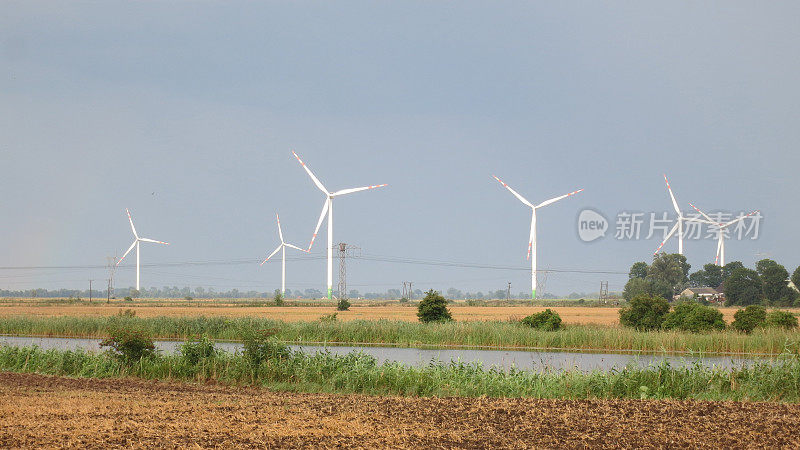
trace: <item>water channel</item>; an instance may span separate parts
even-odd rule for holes
[[[467,363],[479,362],[486,368],[493,366],[507,370],[513,367],[520,369],[537,371],[548,370],[562,371],[577,370],[586,372],[618,370],[631,364],[641,367],[655,366],[667,361],[674,367],[683,367],[700,363],[703,367],[726,369],[738,368],[752,365],[758,362],[767,362],[776,360],[768,357],[708,356],[660,354],[629,354],[550,351],[493,350],[455,349],[428,349],[364,346],[291,345],[292,350],[312,354],[327,350],[332,354],[343,355],[355,350],[375,357],[379,364],[388,361],[419,367],[435,362],[448,363],[452,361]],[[0,345],[25,347],[35,345],[43,349],[100,351],[100,339],[85,338],[29,337],[0,336]],[[182,342],[178,341],[156,341],[157,349],[166,354],[174,353]],[[215,347],[231,353],[241,349],[241,344],[228,342],[217,342]]]

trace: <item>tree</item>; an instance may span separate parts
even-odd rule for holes
[[[672,289],[688,280],[688,273],[691,266],[686,261],[685,256],[677,254],[659,254],[654,257],[653,262],[648,268],[647,279],[657,282],[660,282],[668,286]],[[672,292],[669,297],[671,298]]]
[[[447,290],[447,292],[448,296],[452,299],[464,298],[462,291],[452,287]]]
[[[798,294],[788,286],[789,273],[782,265],[775,263],[765,266],[761,275],[763,293],[766,299],[772,304],[780,306],[792,306]]]
[[[662,296],[639,295],[631,299],[629,306],[619,310],[620,319],[620,323],[624,326],[632,327],[642,331],[656,330],[660,328],[670,308],[668,302]]]
[[[733,273],[737,269],[745,269],[744,265],[739,261],[734,261],[729,263],[722,267],[723,277],[723,282],[729,278]]]
[[[648,269],[648,265],[644,262],[635,262],[631,267],[629,274],[629,279],[638,278],[643,279],[647,277]]]
[[[760,276],[764,274],[764,273],[768,268],[773,267],[778,265],[778,263],[773,260],[769,259],[761,259],[763,260],[759,260],[756,264],[756,270]]]
[[[658,296],[664,298],[672,298],[673,292],[673,288],[665,283],[648,279],[636,278],[631,278],[626,284],[623,291],[623,298],[629,302],[634,298],[641,295],[654,296]]]
[[[759,303],[763,298],[761,281],[756,271],[745,268],[741,268],[735,270],[729,278],[725,281],[724,292],[727,306],[736,305],[746,306]]]
[[[709,263],[704,265],[703,269],[704,273],[705,282],[704,286],[715,288],[724,282],[722,267],[718,266],[719,265]]]
[[[791,277],[791,281],[792,281],[796,288],[800,289],[800,267],[796,268]]]
[[[435,322],[442,322],[451,321],[452,317],[447,307],[447,300],[438,292],[431,289],[426,294],[423,300],[419,303],[417,316],[420,321],[424,323]]]

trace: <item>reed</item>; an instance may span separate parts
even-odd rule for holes
[[[462,346],[481,348],[525,348],[597,351],[686,352],[709,354],[775,354],[800,352],[800,332],[773,328],[757,330],[748,335],[731,330],[702,333],[675,331],[642,332],[616,326],[586,325],[569,325],[556,332],[541,331],[510,322],[459,322],[426,324],[386,320],[287,322],[249,317],[243,318],[203,317],[161,317],[147,318],[112,316],[108,317],[21,317],[0,318],[0,334],[40,336],[89,337],[107,337],[111,330],[121,327],[135,327],[156,338],[181,340],[205,334],[213,339],[234,341],[250,330],[275,329],[277,338],[288,343],[309,343],[376,344],[415,347],[431,346],[435,347]]]
[[[333,355],[326,353],[311,355],[296,353],[286,357],[268,359],[256,364],[243,355],[217,352],[211,357],[191,361],[180,354],[147,358],[129,365],[109,355],[74,351],[42,350],[35,347],[0,347],[0,370],[77,377],[134,377],[149,379],[264,386],[276,390],[312,392],[357,393],[378,395],[561,398],[573,399],[590,398],[639,398],[800,402],[800,361],[795,357],[787,357],[779,364],[762,364],[734,370],[710,369],[698,365],[680,368],[672,367],[667,363],[645,368],[630,366],[619,371],[586,373],[578,372],[540,372],[516,370],[506,371],[463,363],[437,364],[416,368],[394,363],[377,364],[376,359],[363,354]]]

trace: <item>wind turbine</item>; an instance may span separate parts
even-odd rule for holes
[[[126,210],[129,220],[134,237],[135,238],[132,244],[122,257],[116,262],[117,267],[132,250],[135,246],[136,250],[136,291],[140,290],[140,242],[148,242],[165,245],[170,245],[166,242],[164,242],[146,238],[140,238],[137,233],[132,221],[131,215],[127,207]]]
[[[322,222],[327,214],[328,218],[327,223],[328,246],[327,261],[327,290],[328,298],[332,300],[333,286],[333,272],[332,251],[333,239],[332,202],[335,197],[352,193],[386,186],[386,184],[345,189],[333,192],[329,192],[319,180],[293,150],[293,154],[311,178],[315,185],[326,195],[326,199],[308,249],[310,252]]]
[[[728,222],[718,222],[714,220],[702,211],[697,208],[693,204],[689,203],[690,206],[703,216],[707,220],[703,222],[715,225],[718,229],[718,240],[717,251],[714,263],[720,266],[725,266],[725,247],[724,249],[725,235],[724,230],[728,227],[743,220],[748,217],[758,213],[759,211],[757,210]]]
[[[684,217],[679,207],[666,176],[665,174],[664,178],[672,203],[677,215],[677,221],[674,227],[670,231],[655,251],[654,255],[658,254],[658,253],[673,234],[677,231],[678,233],[678,253],[682,255],[683,253],[683,221],[694,221],[694,219]]]
[[[286,291],[285,286],[286,264],[286,253],[285,248],[290,247],[304,252],[308,252],[307,251],[296,246],[285,242],[283,236],[279,217],[277,213],[276,214],[279,236],[281,243],[265,260],[260,263],[261,266],[279,251],[282,251],[282,275],[281,292],[284,296]]]
[[[532,215],[529,241],[528,248],[527,258],[531,260],[531,271],[532,299],[536,299],[536,282],[537,260],[536,235],[536,210],[578,193],[584,190],[582,189],[557,197],[545,201],[537,205],[533,204],[523,197],[504,182],[496,176],[492,176],[514,195],[518,199],[523,203],[532,209]]]

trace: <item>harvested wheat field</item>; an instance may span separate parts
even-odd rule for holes
[[[22,316],[70,316],[91,317],[115,315],[122,309],[133,309],[138,317],[174,316],[241,317],[260,317],[292,322],[317,320],[321,317],[336,312],[338,320],[376,320],[380,319],[410,321],[417,321],[416,308],[412,306],[352,306],[349,311],[336,311],[334,307],[320,306],[294,306],[272,307],[226,306],[130,306],[117,302],[110,305],[103,304],[93,305],[18,305],[0,306],[0,317]],[[449,307],[456,321],[503,321],[511,319],[518,319],[537,312],[543,311],[546,307],[520,306],[456,306]],[[589,324],[614,325],[619,323],[618,307],[550,307],[558,312],[565,324]],[[720,308],[725,320],[730,323],[737,308]]]
[[[761,403],[607,400],[552,400],[461,398],[408,398],[349,395],[279,393],[262,389],[126,380],[75,379],[27,374],[0,373],[0,447],[80,447],[99,448],[122,447],[351,447],[514,447],[681,447],[732,448],[741,447],[784,448],[800,446],[800,405]]]

